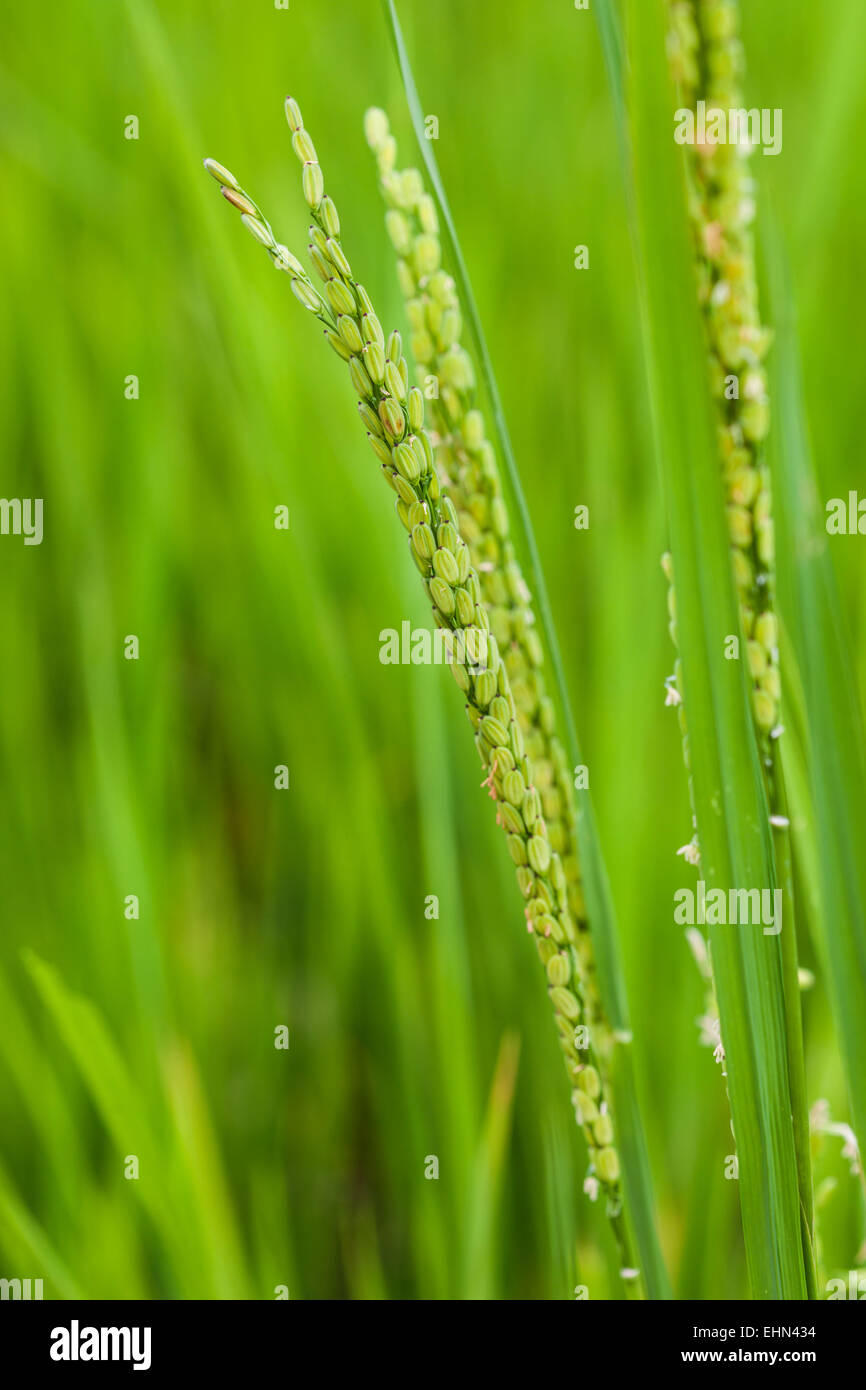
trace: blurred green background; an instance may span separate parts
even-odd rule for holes
[[[339,210],[351,260],[391,328],[403,317],[362,117],[368,104],[386,105],[407,163],[415,150],[380,4],[206,0],[75,0],[50,15],[9,10],[0,69],[3,496],[44,498],[43,545],[0,536],[0,883],[0,1276],[44,1277],[46,1297],[290,1297],[556,1298],[620,1296],[606,1223],[581,1193],[585,1167],[542,983],[451,674],[378,662],[381,629],[425,622],[425,603],[340,365],[201,171],[206,154],[234,170],[296,253],[306,248],[306,215],[281,106],[287,91],[299,99]],[[698,1031],[704,987],[672,910],[690,825],[678,730],[662,685],[672,666],[659,557],[666,544],[664,508],[652,455],[626,206],[614,122],[594,19],[565,0],[512,4],[402,1],[400,12],[484,320],[546,568],[619,917],[663,1246],[679,1298],[742,1297],[746,1289],[724,1082]],[[861,0],[767,0],[745,9],[750,104],[784,109],[783,155],[753,165],[783,227],[798,297],[807,400],[823,499],[862,485],[861,287],[866,205],[858,154],[866,97],[859,78],[866,19]],[[820,1242],[828,1273],[849,1268],[862,1239],[857,1188],[835,1138],[816,1148]],[[809,1095],[848,1117],[821,975],[804,1002]],[[833,542],[861,692],[865,676],[863,541]],[[590,531],[573,529],[576,504],[590,505]],[[590,270],[573,269],[575,244],[590,246]],[[274,529],[276,506],[290,507],[290,530]],[[127,635],[139,638],[139,660],[123,659]],[[289,790],[273,786],[279,764],[290,768]]]

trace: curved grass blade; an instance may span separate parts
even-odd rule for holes
[[[396,10],[394,0],[385,0],[385,7],[391,30],[414,132],[446,233],[462,303],[468,318],[494,423],[500,450],[519,519],[520,531],[528,557],[532,586],[553,667],[559,702],[565,719],[571,748],[576,749],[576,740],[561,655],[555,631],[543,569],[528,507],[523,491],[492,363],[455,225],[431,142],[424,136],[424,116]]]
[[[627,131],[625,89],[625,63],[623,49],[622,27],[615,0],[595,0],[594,11],[601,42],[606,70],[611,91],[624,172],[627,164]]]
[[[21,1263],[38,1271],[33,1277],[45,1279],[49,1290],[49,1297],[54,1295],[62,1299],[79,1300],[86,1295],[53,1244],[45,1230],[20,1198],[5,1170],[0,1165],[0,1240],[5,1254],[20,1253]]]
[[[520,1039],[515,1033],[506,1032],[501,1039],[490,1089],[483,1127],[477,1147],[468,1216],[464,1276],[464,1297],[473,1300],[490,1300],[497,1297],[495,1265],[496,1235],[505,1159],[509,1142],[520,1052]]]
[[[162,1116],[152,1114],[132,1071],[106,1025],[101,1012],[89,999],[71,992],[55,968],[28,949],[23,960],[59,1039],[64,1043],[119,1155],[132,1153],[138,1158],[144,1179],[131,1185],[150,1217],[172,1259],[184,1297],[199,1296],[204,1285],[215,1297],[226,1296],[220,1283],[221,1271],[202,1255],[203,1246],[195,1227],[196,1214],[205,1225],[212,1213],[196,1208],[201,1199],[195,1173],[188,1168],[178,1169],[175,1143],[166,1141]],[[243,1281],[242,1271],[232,1273],[232,1294],[237,1293]],[[187,1116],[187,1123],[198,1123],[198,1116]]]

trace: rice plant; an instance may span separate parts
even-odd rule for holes
[[[391,220],[392,238],[406,254],[401,266],[404,286],[417,296],[427,324],[442,318],[450,360],[439,362],[443,394],[433,412],[434,436],[425,426],[424,395],[412,385],[399,331],[386,335],[366,290],[355,279],[343,245],[339,212],[326,192],[316,149],[294,98],[286,98],[286,112],[294,151],[302,166],[302,189],[313,219],[307,253],[324,287],[324,299],[293,253],[277,241],[263,213],[225,167],[210,158],[204,164],[253,237],[264,246],[276,268],[287,273],[295,298],[321,322],[327,342],[347,367],[368,441],[394,494],[396,514],[408,536],[410,557],[422,578],[436,626],[448,635],[448,662],[462,694],[485,775],[483,785],[494,802],[524,903],[524,919],[544,968],[577,1121],[587,1145],[591,1166],[583,1188],[594,1200],[600,1189],[619,1245],[623,1280],[634,1285],[640,1278],[624,1213],[612,1098],[605,1083],[606,1057],[617,1042],[601,1016],[579,882],[573,811],[562,750],[553,737],[554,711],[536,675],[544,657],[525,608],[517,619],[522,651],[503,603],[510,595],[525,606],[530,594],[506,544],[507,518],[488,450],[487,473],[493,472],[494,496],[476,498],[452,483],[443,444],[463,452],[467,440],[453,435],[471,382],[471,364],[457,344],[459,313],[451,280],[441,270],[435,211],[414,170],[400,176],[401,187],[420,202],[425,223],[413,239],[408,223]],[[368,138],[378,153],[381,173],[391,176],[396,152],[381,112],[372,110],[367,119]],[[483,454],[483,428],[477,412],[468,425],[470,443]],[[485,526],[488,544],[478,544]]]
[[[589,7],[419,4],[205,6],[198,0],[81,1],[44,23],[26,6],[8,11],[0,71],[4,176],[0,544],[0,771],[0,1018],[0,1297],[38,1279],[46,1300],[574,1300],[577,1335],[596,1337],[599,1300],[855,1299],[866,1290],[866,1207],[861,1149],[866,1120],[866,838],[859,276],[866,212],[858,160],[866,15],[861,0],[745,6],[726,0],[593,0]],[[775,904],[767,924],[678,920],[700,889]],[[218,198],[200,163],[210,149],[256,177],[257,204],[223,167]],[[382,660],[402,629],[453,661]],[[302,88],[316,146],[292,104],[288,136],[275,119],[287,85]],[[753,153],[742,159],[726,138],[741,109]],[[224,200],[269,255],[252,255]]]
[[[664,79],[643,54],[661,52],[664,16],[656,5],[644,10],[629,6],[629,36],[634,65],[630,94],[637,191],[637,237],[642,251],[647,337],[658,441],[667,482],[674,554],[665,556],[672,635],[682,654],[669,684],[669,702],[678,705],[696,834],[682,852],[721,896],[751,883],[770,885],[780,903],[777,944],[755,941],[753,926],[708,930],[719,1011],[720,1046],[731,1102],[746,1246],[753,1288],[762,1297],[815,1297],[816,1290],[809,1124],[787,807],[778,742],[784,735],[775,595],[775,552],[769,464],[763,447],[771,424],[764,362],[772,337],[761,321],[751,225],[757,211],[745,158],[753,150],[745,130],[735,138],[689,138],[687,198],[673,161],[658,145],[672,108]],[[673,1],[668,7],[667,51],[684,106],[677,114],[746,120],[741,87],[743,61],[735,0]],[[666,354],[679,350],[700,363],[703,343],[708,356],[705,386],[698,368],[684,387],[671,378]],[[696,273],[694,292],[703,319],[700,330],[689,297],[684,228],[688,200]],[[657,141],[653,186],[647,182],[647,140]],[[729,534],[730,571],[720,550],[722,514]],[[714,453],[722,470],[723,495],[710,477]],[[743,726],[746,688],[754,729]],[[690,711],[695,700],[702,725],[695,734]],[[742,641],[745,671],[722,658],[738,657]],[[691,396],[690,409],[682,409],[683,389]],[[731,774],[739,761],[739,787]]]
[[[717,404],[717,433],[733,571],[758,750],[774,841],[774,879],[783,886],[782,960],[789,1076],[792,1093],[804,1253],[808,1287],[814,1292],[811,1172],[793,890],[788,841],[788,816],[777,743],[784,732],[780,717],[779,637],[775,601],[775,552],[769,465],[764,446],[771,422],[764,362],[773,336],[761,322],[752,230],[755,208],[745,129],[740,139],[718,144],[693,144],[687,147],[690,179],[690,209],[699,298],[707,341],[710,390]],[[673,2],[670,6],[668,49],[680,101],[686,110],[744,111],[742,85],[743,53],[735,7],[727,2],[697,5]],[[687,718],[676,676],[670,686],[679,701],[680,727],[687,740]],[[676,590],[670,588],[671,630],[676,641]],[[700,862],[699,830],[690,857]]]
[[[631,1036],[609,894],[606,890],[588,792],[583,788],[583,833],[579,840],[574,788],[581,777],[579,751],[532,529],[456,231],[434,157],[428,149],[424,158],[437,197],[433,199],[417,169],[396,170],[397,147],[384,112],[372,107],[365,119],[365,133],[376,160],[386,206],[386,226],[397,255],[397,269],[411,331],[410,342],[418,379],[437,382],[429,406],[435,434],[437,460],[481,579],[491,628],[503,652],[516,695],[519,717],[543,801],[551,842],[561,855],[593,1013],[591,1025],[602,1042],[609,1084],[615,1094],[615,1112],[627,1121],[623,1179],[633,1226],[638,1268],[650,1297],[666,1297],[669,1286],[656,1235],[647,1156],[628,1053]],[[467,305],[492,402],[499,448],[506,461],[524,540],[540,596],[540,621],[512,539],[506,491],[478,398],[474,360],[461,341],[465,317],[462,299]],[[404,83],[418,138],[423,118],[396,10],[390,6],[390,18]],[[437,204],[445,220],[461,286],[441,269]],[[543,670],[545,640],[553,653],[561,710],[546,692]],[[575,775],[573,784],[560,734],[560,718],[565,721]],[[587,895],[582,880],[580,854],[591,864]],[[597,951],[606,965],[600,983],[595,980]]]

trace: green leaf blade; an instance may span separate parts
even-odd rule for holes
[[[684,170],[673,139],[674,98],[666,67],[664,10],[657,0],[630,0],[628,87],[642,274],[643,307],[657,444],[668,501],[677,601],[677,623],[703,879],[708,887],[774,889],[775,873],[767,807],[742,665],[724,658],[725,638],[740,632],[710,400],[687,221]],[[755,926],[711,926],[710,941],[727,1067],[747,1261],[756,1298],[806,1298],[808,1285],[801,1239],[797,1160],[792,1129],[782,959],[779,941]]]

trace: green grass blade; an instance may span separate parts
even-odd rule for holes
[[[814,1219],[808,1094],[806,1078],[799,973],[798,938],[791,835],[788,828],[776,826],[773,831],[777,880],[783,895],[783,921],[786,925],[779,938],[782,952],[787,1050],[792,1104],[792,1115],[802,1219],[802,1237],[809,1298],[816,1297],[813,1240]],[[789,809],[781,759],[777,759],[776,772],[776,814],[787,820]]]
[[[86,1295],[55,1248],[41,1224],[35,1219],[19,1197],[4,1169],[0,1165],[0,1249],[9,1259],[13,1254],[22,1267],[32,1267],[32,1278],[43,1278],[47,1286],[48,1297],[55,1295],[63,1299],[78,1300]]]
[[[501,1040],[489,1094],[484,1122],[477,1149],[469,1212],[464,1281],[464,1298],[492,1300],[498,1296],[495,1272],[496,1230],[504,1168],[510,1132],[521,1042],[515,1033],[506,1033]]]
[[[467,315],[495,428],[498,443],[519,521],[519,532],[528,557],[532,587],[553,668],[559,703],[567,726],[570,750],[576,755],[576,740],[561,655],[552,616],[540,554],[522,485],[491,359],[455,224],[431,142],[425,137],[423,111],[396,10],[394,0],[385,0],[385,7],[391,30],[414,132],[445,229],[462,303]]]
[[[674,96],[666,66],[664,9],[659,0],[631,0],[628,13],[630,119],[641,257],[643,308],[657,447],[667,492],[677,598],[677,619],[697,821],[702,851],[700,874],[709,887],[774,889],[775,873],[765,797],[742,664],[724,659],[725,638],[741,630],[729,559],[729,547],[687,220],[684,172],[673,137]],[[711,926],[710,941],[727,1063],[728,1084],[739,1164],[739,1184],[746,1254],[754,1295],[771,1299],[805,1297],[808,1288],[801,1239],[797,1157],[792,1130],[782,953],[778,936],[764,935],[758,926]]]
[[[190,1192],[193,1196],[200,1232],[199,1241],[211,1269],[215,1298],[236,1300],[254,1296],[246,1267],[246,1260],[220,1152],[195,1061],[188,1045],[175,1043],[167,1053],[165,1064],[166,1080],[181,1154]]]
[[[571,1299],[576,1281],[576,1251],[573,1235],[575,1228],[574,1191],[570,1176],[570,1163],[566,1141],[561,1128],[551,1123],[544,1137],[545,1185],[546,1208],[553,1268],[551,1280],[554,1298]]]
[[[602,47],[605,65],[612,96],[621,154],[625,166],[627,147],[627,129],[625,91],[625,66],[621,20],[614,0],[595,0],[594,11]]]
[[[820,507],[803,400],[800,363],[796,343],[794,300],[779,237],[769,215],[764,222],[769,284],[777,335],[772,384],[778,422],[771,450],[781,557],[792,557],[780,571],[780,601],[802,678],[805,716],[805,754],[815,814],[812,820],[822,905],[816,922],[825,928],[820,946],[829,974],[830,997],[846,1070],[853,1125],[862,1146],[866,1137],[866,863],[866,762],[861,714],[852,672],[852,644],[845,630],[824,518]]]
[[[55,969],[31,951],[24,952],[24,960],[50,1018],[72,1058],[114,1144],[114,1162],[120,1165],[128,1154],[138,1158],[140,1177],[131,1183],[134,1192],[151,1217],[166,1246],[186,1280],[185,1296],[192,1296],[201,1285],[202,1273],[200,1263],[196,1272],[195,1261],[200,1259],[183,1201],[179,1198],[173,1161],[166,1154],[160,1126],[147,1111],[139,1085],[110,1034],[99,1010],[87,999],[71,992]]]
[[[807,750],[805,693],[794,647],[783,620],[780,624],[781,663],[786,674],[784,700],[785,737],[782,741],[782,766],[787,792],[791,825],[791,847],[797,875],[799,915],[824,975],[830,974],[826,953],[827,932],[821,883],[820,848],[815,822],[815,807],[811,789]]]

